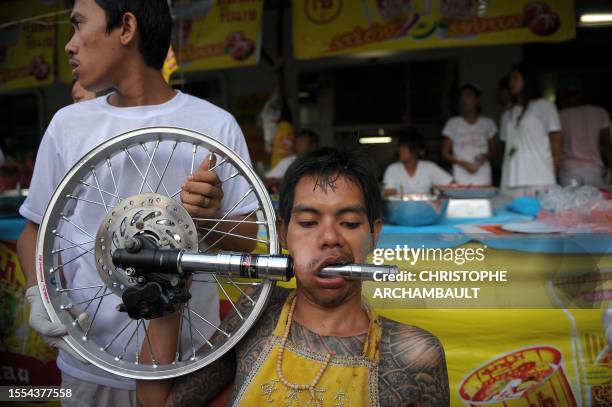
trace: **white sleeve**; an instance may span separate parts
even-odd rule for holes
[[[486,135],[487,139],[491,139],[498,131],[495,121],[491,120],[493,119],[488,118],[487,123],[488,121],[487,131]]]
[[[283,178],[284,175],[286,171],[291,163],[291,161],[289,157],[285,157],[279,162],[278,162],[276,166],[266,173],[266,178]]]
[[[447,137],[452,140],[454,140],[454,136],[456,132],[456,129],[454,117],[450,119],[448,119],[442,131],[442,135]]]
[[[436,164],[431,162],[430,170],[430,174],[432,182],[432,185],[445,185],[449,184],[453,181],[453,177],[448,173]]]
[[[62,147],[58,141],[58,132],[55,117],[49,125],[43,137],[37,153],[32,179],[30,184],[28,196],[19,209],[19,213],[24,217],[37,224],[41,224],[44,213],[55,190],[67,170],[64,166],[66,160],[62,156]]]
[[[544,115],[543,114],[544,123],[543,123],[547,133],[556,132],[561,130],[561,126],[559,114],[557,108],[551,103],[547,101],[543,101]]]
[[[500,135],[500,140],[505,142],[507,138],[507,127],[510,114],[510,110],[506,110],[503,114],[501,118],[500,128],[499,137]]]
[[[384,189],[396,189],[397,187],[397,182],[396,177],[395,177],[393,168],[394,164],[390,164],[386,169],[383,178]]]
[[[259,206],[258,201],[254,192],[249,192],[249,186],[245,179],[239,176],[227,181],[223,186],[223,190],[224,196],[221,202],[221,207],[220,209],[222,216],[230,211],[229,216],[245,215],[256,209]],[[227,128],[228,133],[226,138],[229,149],[230,148],[245,161],[250,168],[252,168],[250,157],[244,136],[240,128],[234,118],[232,115]],[[230,166],[228,166],[233,173],[234,169]]]

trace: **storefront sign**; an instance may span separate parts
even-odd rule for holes
[[[306,59],[381,51],[393,51],[430,48],[537,42],[556,42],[572,39],[575,35],[575,22],[573,0],[537,0],[503,1],[475,0],[295,0],[293,9],[293,45],[295,58]]]
[[[0,30],[0,91],[46,85],[54,81],[54,48],[56,36],[55,26],[56,16],[41,19],[8,26]],[[34,16],[54,13],[62,6],[61,2],[52,0],[16,0],[0,5],[0,25]]]
[[[259,56],[260,37],[263,9],[263,0],[218,0],[216,1],[206,1],[176,2],[174,10],[175,20],[173,45],[180,69],[186,72],[215,69],[248,66],[257,64]]]

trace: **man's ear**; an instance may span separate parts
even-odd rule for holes
[[[137,35],[138,29],[138,23],[137,19],[133,13],[128,12],[123,15],[122,20],[122,24],[120,28],[120,40],[122,45],[126,46],[134,42]]]
[[[286,249],[287,249],[287,242],[286,238],[287,230],[287,226],[282,218],[278,218],[276,222],[277,232],[278,233],[281,246],[281,248]]]

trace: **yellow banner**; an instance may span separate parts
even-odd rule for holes
[[[297,59],[307,59],[379,51],[393,51],[430,48],[537,42],[555,42],[568,40],[575,37],[575,20],[573,0],[523,0],[511,1],[439,0],[293,0],[293,44],[294,54]]]
[[[173,45],[180,69],[186,72],[225,68],[248,66],[257,64],[259,56],[260,37],[263,9],[263,0],[217,0],[209,2],[181,1],[175,3],[174,12],[176,18],[173,32],[174,34]]]
[[[46,85],[54,81],[54,57],[55,33],[55,16],[48,17],[9,26],[0,31],[0,91]],[[53,13],[59,10],[60,2],[53,0],[14,0],[0,6],[0,24]]]

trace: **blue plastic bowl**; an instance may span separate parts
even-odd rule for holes
[[[411,194],[404,196],[401,200],[398,198],[386,200],[384,205],[386,220],[391,223],[406,226],[420,226],[436,224],[442,219],[445,214],[448,204],[448,199],[439,197],[434,195],[420,194]]]

